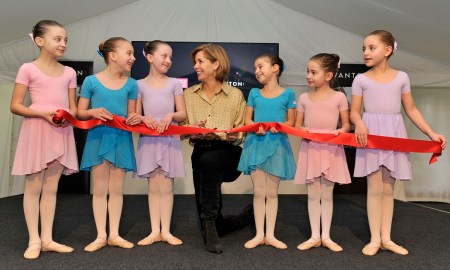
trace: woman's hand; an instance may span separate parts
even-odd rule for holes
[[[239,137],[239,133],[226,133],[226,141],[231,142],[236,141]]]
[[[191,134],[189,137],[194,140],[202,140],[206,138],[206,134]],[[201,128],[205,128],[205,126],[206,120],[204,121],[200,121],[192,125],[188,125],[191,127]]]
[[[105,122],[113,119],[113,115],[107,110],[103,108],[96,108],[94,109],[90,109],[89,112],[90,116],[96,119],[98,119]]]

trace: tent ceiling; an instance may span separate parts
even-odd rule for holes
[[[59,0],[2,0],[0,11],[0,44],[16,40],[22,38],[27,35],[38,21],[44,19],[52,19],[64,25],[86,19],[119,8],[123,6],[138,1],[136,0],[91,0],[87,1]]]
[[[399,47],[414,54],[434,60],[446,64],[450,64],[450,18],[449,14],[450,8],[450,1],[446,0],[433,0],[429,1],[417,0],[338,0],[334,1],[328,0],[271,0],[292,9],[337,26],[343,29],[363,36],[372,31],[378,29],[384,29],[392,31],[399,41]]]
[[[260,0],[274,2],[301,13],[314,17],[348,31],[363,36],[374,29],[389,29],[394,33],[399,41],[399,48],[419,56],[424,57],[443,64],[450,65],[450,53],[448,53],[450,45],[450,17],[448,13],[450,9],[450,0],[433,0],[429,1],[417,0],[327,0]],[[83,20],[122,7],[138,0],[94,0],[84,1],[62,0],[37,0],[33,1],[17,0],[4,0],[0,9],[0,44],[23,38],[30,32],[32,26],[40,19],[53,19],[63,24],[67,24]]]

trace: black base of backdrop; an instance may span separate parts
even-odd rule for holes
[[[58,193],[73,194],[90,194],[90,171],[80,171],[74,174],[68,175],[62,175],[60,179],[58,189]],[[79,165],[80,163],[83,152],[88,131],[83,129],[74,128],[74,133]]]
[[[80,171],[78,173],[66,176],[67,175],[62,175],[60,179],[58,189],[58,193],[75,194],[90,194],[90,171]],[[71,67],[75,70],[77,78],[77,87],[76,92],[77,100],[78,102],[80,88],[83,82],[86,77],[93,74],[93,61],[73,60],[60,60],[59,62],[64,65]],[[74,127],[74,134],[78,158],[78,162],[80,163],[85,144],[85,141],[87,136],[88,130],[79,129]]]
[[[339,194],[367,194],[367,181],[366,177],[353,177],[355,161],[356,149],[355,147],[344,146],[344,150],[346,155],[347,164],[351,178],[352,183],[343,185],[336,184],[334,188],[334,193]]]

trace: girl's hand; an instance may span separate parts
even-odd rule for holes
[[[259,125],[259,128],[257,132],[254,133],[257,135],[261,135],[261,136],[266,134],[266,132],[261,125],[260,127]]]
[[[435,133],[433,133],[429,135],[429,138],[434,141],[439,142],[441,142],[441,146],[442,150],[444,150],[446,146],[446,139],[443,135]]]
[[[142,122],[142,116],[136,113],[130,113],[127,118],[125,123],[132,126],[136,125]]]
[[[113,119],[113,115],[107,110],[103,108],[94,108],[96,109],[91,109],[89,110],[90,114],[93,118],[98,119],[105,122]]]
[[[149,116],[143,116],[142,118],[142,122],[149,128],[154,129],[158,128],[156,127],[158,126],[156,121],[155,121],[153,117]]]
[[[363,122],[361,122],[355,126],[355,141],[364,147],[367,145],[367,138],[368,132],[367,128]]]
[[[64,119],[59,125],[59,126],[64,128],[65,127],[69,126],[70,125],[70,121],[69,123],[68,121]]]
[[[42,114],[41,118],[48,122],[49,123],[54,126],[60,126],[61,124],[62,123],[57,124],[53,122],[53,117],[56,113],[56,111],[52,112],[42,112]]]
[[[157,129],[158,133],[162,133],[167,130],[169,126],[172,122],[173,117],[173,113],[169,113],[161,119],[160,120],[158,124],[158,125]]]
[[[335,135],[337,136],[342,133],[345,133],[343,129],[341,128],[342,129],[337,129],[334,134]]]
[[[270,131],[272,134],[277,133],[278,133],[278,130],[274,127],[273,126],[270,130]]]

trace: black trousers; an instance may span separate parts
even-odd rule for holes
[[[234,223],[233,217],[223,217],[221,212],[222,206],[222,199],[221,184],[224,182],[231,182],[236,180],[241,173],[237,169],[242,149],[240,146],[235,146],[224,141],[216,141],[200,140],[195,142],[194,149],[191,157],[192,165],[196,204],[201,226],[203,225],[203,219],[215,219],[217,231],[219,235],[223,235],[236,229]]]

